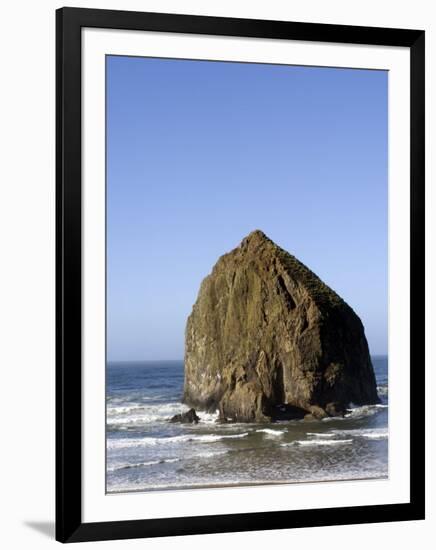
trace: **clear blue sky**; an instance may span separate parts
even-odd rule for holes
[[[252,230],[259,229],[306,264],[351,305],[363,321],[372,354],[385,354],[387,345],[387,72],[379,71],[118,57],[107,59],[107,266],[108,360],[183,359],[185,324],[201,283],[220,255],[234,248]]]

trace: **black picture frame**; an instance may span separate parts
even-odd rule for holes
[[[56,540],[63,542],[71,542],[275,529],[299,527],[399,521],[424,519],[424,437],[425,429],[423,420],[424,400],[424,180],[425,95],[424,72],[425,33],[421,30],[364,27],[152,13],[71,8],[61,8],[56,13],[56,229],[56,440]],[[81,29],[85,27],[277,39],[406,47],[410,49],[411,74],[410,79],[410,137],[411,243],[410,398],[411,453],[410,458],[410,503],[394,504],[206,516],[82,523],[81,409],[82,297],[81,158]]]

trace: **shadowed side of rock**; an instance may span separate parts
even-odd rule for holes
[[[200,410],[219,410],[221,418],[247,422],[264,422],[280,418],[287,410],[290,416],[300,417],[319,409],[326,414],[340,413],[350,404],[370,404],[378,402],[375,379],[363,326],[358,316],[339,296],[298,260],[276,245],[260,231],[255,231],[243,240],[240,246],[220,258],[209,275],[202,282],[197,299],[186,325],[184,402]]]

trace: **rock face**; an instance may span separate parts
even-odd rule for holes
[[[239,247],[219,258],[210,275],[203,280],[198,297],[186,325],[184,402],[199,409],[211,411],[219,409],[221,418],[242,422],[265,422],[281,418],[301,418],[308,413],[315,418],[331,415],[333,410],[340,414],[351,402],[357,405],[379,403],[375,379],[363,326],[358,316],[339,296],[298,260],[276,245],[260,231],[254,231],[243,240]]]

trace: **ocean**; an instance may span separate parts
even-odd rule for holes
[[[200,487],[382,478],[388,477],[388,357],[374,355],[373,362],[381,404],[369,406],[353,407],[345,418],[329,418],[322,421],[287,421],[270,424],[220,424],[215,422],[217,414],[198,413],[202,421],[198,425],[168,424],[169,417],[189,409],[180,402],[183,389],[183,361],[108,363],[106,388],[107,408],[107,492],[121,492]]]

